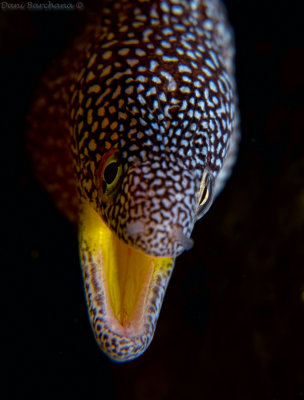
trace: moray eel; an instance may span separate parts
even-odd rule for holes
[[[101,349],[113,360],[120,362],[131,360],[142,354],[151,342],[167,285],[171,275],[176,257],[192,246],[191,235],[195,222],[205,214],[230,174],[236,155],[239,136],[233,62],[234,53],[233,38],[223,5],[218,0],[119,0],[104,0],[97,13],[91,14],[84,30],[60,58],[53,63],[37,90],[29,116],[28,146],[37,176],[58,206],[78,228],[80,255],[89,314],[94,335]]]

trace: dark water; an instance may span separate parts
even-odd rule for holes
[[[304,101],[304,32],[301,1],[248,1],[226,1],[235,32],[237,45],[237,72],[243,135],[238,162],[230,181],[207,215],[197,224],[193,236],[196,244],[194,249],[179,258],[163,307],[153,343],[144,355],[136,361],[122,365],[113,364],[99,351],[91,333],[86,311],[77,251],[77,237],[71,226],[57,211],[35,181],[29,169],[24,148],[24,119],[33,89],[43,70],[58,52],[79,16],[61,12],[30,13],[0,10],[1,182],[2,213],[1,268],[3,272],[1,286],[5,297],[1,319],[2,343],[7,352],[4,365],[14,383],[8,383],[9,398],[58,398],[161,400],[181,399],[282,400],[304,399],[304,254],[303,237],[304,215]]]

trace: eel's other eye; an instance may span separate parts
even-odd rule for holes
[[[122,167],[117,157],[117,154],[114,153],[107,157],[103,164],[101,172],[102,184],[102,197],[109,199],[115,194],[119,184],[122,172]]]
[[[211,173],[207,173],[205,177],[202,181],[200,189],[198,199],[199,197],[199,201],[196,213],[196,216],[197,220],[203,217],[209,209],[212,203],[213,199],[213,191],[214,181],[213,177]]]

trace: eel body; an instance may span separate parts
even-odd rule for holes
[[[145,351],[152,339],[166,288],[177,256],[184,250],[192,247],[191,233],[195,222],[205,214],[228,177],[236,157],[238,138],[236,100],[233,61],[234,51],[232,35],[223,5],[217,0],[139,0],[101,1],[99,11],[90,17],[83,32],[61,58],[55,61],[39,86],[29,116],[28,146],[37,176],[62,211],[78,227],[80,255],[89,314],[94,335],[102,350],[113,360],[121,362],[136,358]]]

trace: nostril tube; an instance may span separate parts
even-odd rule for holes
[[[187,237],[184,233],[183,233],[181,228],[174,228],[173,232],[174,238],[184,249],[185,250],[189,250],[193,247],[194,243],[192,239]]]

